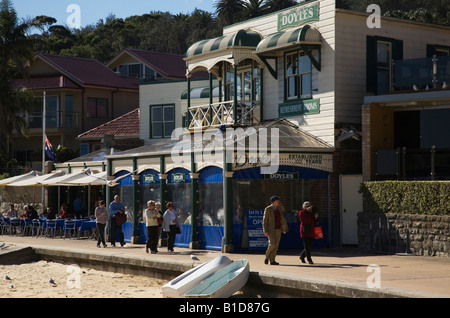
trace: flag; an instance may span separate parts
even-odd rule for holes
[[[52,145],[49,141],[46,135],[45,136],[45,153],[47,157],[55,163],[57,162],[56,153]]]

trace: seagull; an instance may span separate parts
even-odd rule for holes
[[[415,85],[413,85],[413,89],[414,91],[418,91],[419,90],[417,86]]]
[[[191,253],[191,258],[193,261],[193,265],[191,266],[194,266],[195,261],[199,261],[199,258],[192,254]]]
[[[5,242],[3,242],[0,244],[0,248],[3,248],[5,246]]]
[[[446,89],[447,87],[447,85],[445,81],[444,80],[442,87],[442,89]]]
[[[11,278],[7,275],[5,275],[5,280],[11,280]]]
[[[55,281],[51,278],[49,279],[49,283],[55,285],[56,287],[56,285]]]
[[[10,284],[9,287],[10,289],[14,288],[13,284]]]

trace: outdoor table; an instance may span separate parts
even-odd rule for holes
[[[89,238],[94,237],[96,228],[96,221],[86,221],[82,222],[80,227],[79,230],[79,236],[81,233],[90,232]]]

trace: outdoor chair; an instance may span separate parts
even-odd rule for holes
[[[9,220],[10,219],[2,218],[0,220],[0,235],[4,235],[9,229]]]
[[[36,219],[35,219],[33,220],[32,221],[31,235],[33,236],[36,235],[36,238],[38,238],[42,231],[41,223],[40,220]]]
[[[68,231],[71,239],[73,234],[74,237],[76,234],[76,225],[75,221],[70,220],[66,220],[64,223],[64,227],[63,229],[64,235],[64,239],[66,238],[66,234]]]
[[[55,237],[56,229],[56,220],[46,220],[45,237],[46,238],[50,231],[50,237],[54,238]]]
[[[24,236],[28,233],[32,232],[33,228],[33,225],[32,220],[24,219],[26,220],[23,220],[24,223],[22,231],[22,236]]]
[[[9,223],[9,235],[12,236],[15,232],[17,235],[19,228],[20,230],[21,225],[21,221],[18,219],[11,219]]]

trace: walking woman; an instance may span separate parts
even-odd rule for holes
[[[317,214],[313,210],[313,205],[308,201],[303,202],[303,209],[299,213],[299,218],[301,223],[300,226],[300,235],[303,241],[304,245],[304,249],[300,256],[300,260],[305,264],[305,256],[309,263],[310,264],[314,264],[311,257],[311,250],[313,242],[315,236],[314,232],[314,228],[317,223]]]
[[[174,206],[172,202],[167,202],[166,207],[167,209],[164,214],[163,219],[163,223],[162,227],[164,232],[168,232],[168,251],[173,252],[174,252],[174,246],[176,234],[181,230],[181,224],[179,223],[177,214],[174,209]]]
[[[156,209],[155,201],[151,200],[147,202],[147,207],[148,207],[145,211],[146,221],[147,233],[148,237],[146,247],[146,252],[148,253],[150,248],[152,254],[157,254],[158,237],[159,239],[158,232],[159,234],[158,227],[159,229],[158,219],[160,215]]]
[[[102,243],[103,247],[106,248],[105,235],[105,229],[107,221],[108,213],[107,209],[105,206],[105,201],[101,200],[98,207],[95,209],[95,213],[96,223],[98,231],[98,236],[97,247],[100,247],[100,243]]]

